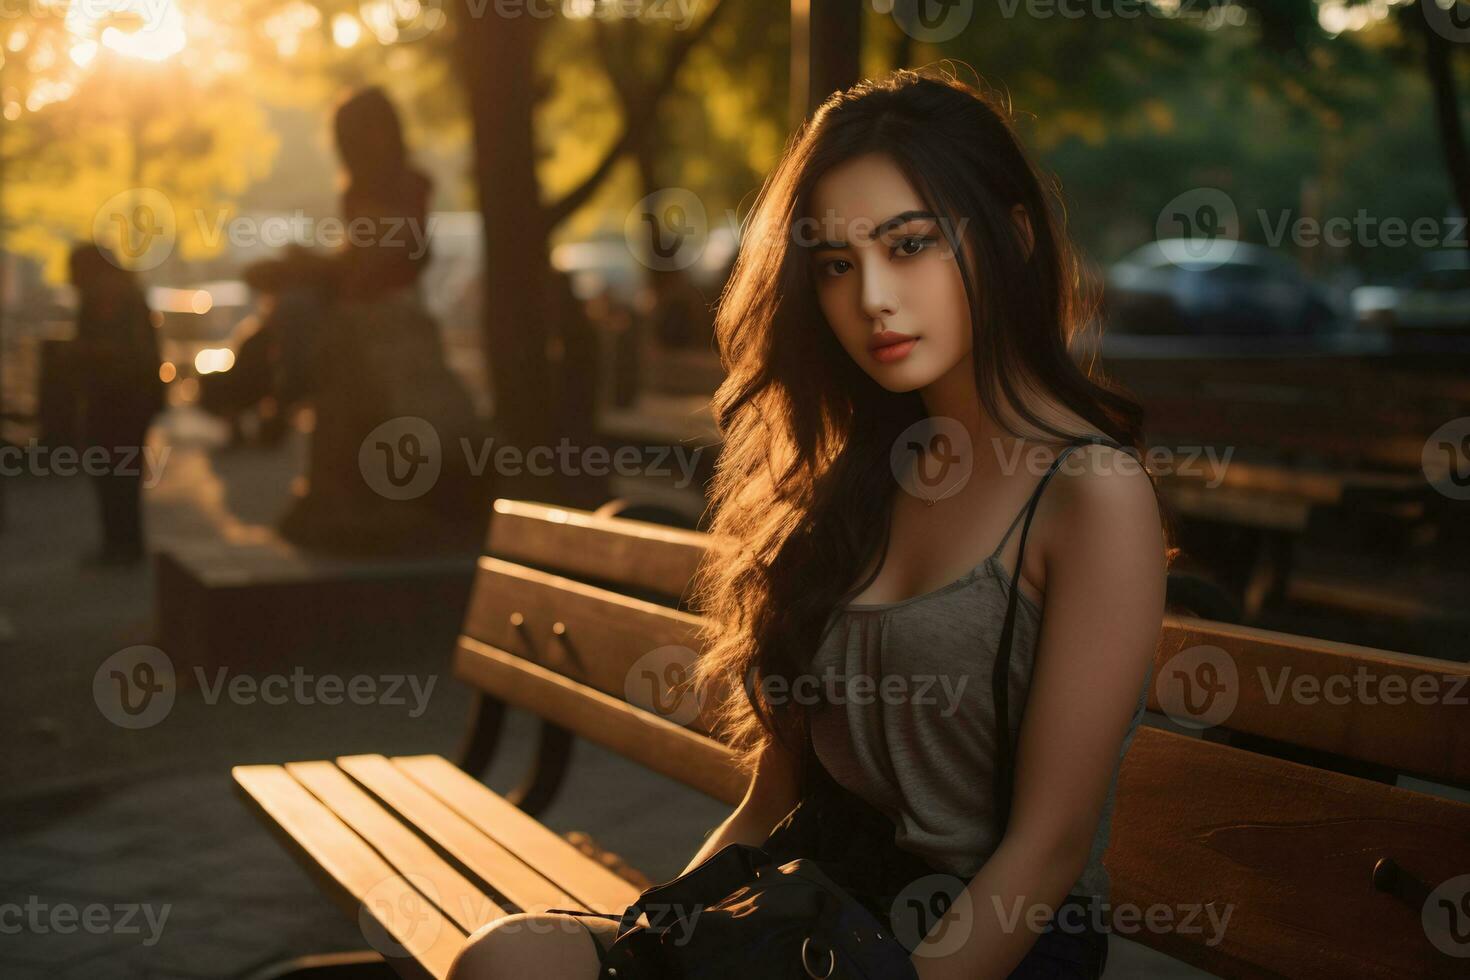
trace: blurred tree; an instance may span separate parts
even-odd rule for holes
[[[579,78],[575,66],[553,59],[551,72],[541,68],[548,31],[530,16],[477,16],[471,6],[456,10],[454,27],[458,66],[473,126],[476,183],[484,227],[483,275],[485,350],[495,398],[496,422],[504,439],[521,447],[551,444],[564,437],[579,445],[593,439],[593,397],[596,388],[595,339],[564,278],[552,274],[549,256],[552,231],[593,198],[625,157],[633,161],[643,188],[660,183],[655,156],[676,155],[659,136],[663,105],[675,90],[682,68],[730,4],[721,0],[695,24],[671,25],[650,6],[643,17],[607,16],[615,7],[589,8],[591,16],[557,24],[558,30],[592,42],[601,55],[601,91],[612,95],[615,123],[571,133],[584,147],[590,135],[607,137],[572,185],[555,197],[545,192],[536,164],[548,156],[546,129],[536,127],[537,110],[560,86]],[[579,503],[599,503],[602,490],[585,479],[566,479],[551,488],[538,480],[534,493]]]
[[[39,2],[7,22],[0,79],[0,109],[5,119],[0,147],[6,251],[40,258],[53,281],[62,279],[67,251],[75,240],[111,236],[116,232],[98,210],[117,196],[149,187],[172,209],[173,248],[183,257],[206,255],[220,248],[218,224],[205,216],[221,213],[244,187],[267,172],[278,144],[244,79],[245,63],[216,46],[221,37],[180,19],[173,7],[154,8],[149,20],[142,13],[87,18],[88,6],[58,3]]]
[[[976,10],[962,34],[936,45],[906,35],[892,16],[875,18],[867,68],[876,71],[886,54],[919,65],[947,56],[972,67],[1024,110],[1019,121],[1027,142],[1066,185],[1073,234],[1092,252],[1107,259],[1156,236],[1154,220],[1168,200],[1193,187],[1218,187],[1230,194],[1241,212],[1243,237],[1291,248],[1292,241],[1268,241],[1279,216],[1315,218],[1366,211],[1377,218],[1442,217],[1450,200],[1464,201],[1465,164],[1458,122],[1466,86],[1447,70],[1456,46],[1450,44],[1443,68],[1426,71],[1433,58],[1423,28],[1431,0],[1382,4],[1364,0],[1190,0],[1173,3],[1126,0],[1085,5],[1015,2]],[[1416,262],[1414,250],[1377,247],[1356,235],[1341,248],[1306,247],[1300,257],[1332,264],[1357,262],[1383,276]],[[1439,139],[1447,165],[1436,172],[1423,167],[1424,138]]]

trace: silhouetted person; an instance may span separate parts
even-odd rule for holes
[[[93,479],[99,502],[104,543],[96,560],[105,564],[130,564],[144,558],[140,489],[148,468],[144,446],[151,419],[164,405],[158,344],[147,302],[132,273],[120,267],[109,253],[92,243],[77,245],[70,254],[70,278],[78,293],[76,356],[83,408],[81,460]]]
[[[359,90],[339,106],[334,118],[335,144],[348,181],[341,199],[342,216],[347,230],[342,286],[346,294],[360,301],[415,285],[428,260],[428,204],[433,182],[410,163],[397,112],[381,88],[370,87]]]
[[[387,554],[433,550],[477,540],[484,518],[484,497],[472,481],[460,440],[475,434],[474,409],[459,379],[447,368],[438,326],[421,303],[417,284],[428,258],[428,178],[411,165],[395,110],[381,90],[368,87],[342,103],[333,120],[337,146],[347,180],[341,203],[348,240],[331,258],[332,301],[309,335],[295,330],[300,356],[284,353],[284,361],[305,366],[304,387],[316,412],[304,486],[278,525],[283,536],[298,545],[323,551]]]

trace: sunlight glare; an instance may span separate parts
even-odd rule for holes
[[[321,17],[320,11],[314,6],[301,0],[294,0],[265,19],[263,28],[266,36],[272,39],[281,57],[291,57],[301,50],[303,37],[320,23]]]
[[[95,59],[98,49],[97,42],[90,40],[77,42],[70,50],[70,59],[79,67],[86,67]]]
[[[361,39],[362,29],[360,22],[350,14],[341,13],[332,19],[332,33],[334,42],[341,48],[351,48]]]
[[[66,28],[82,42],[93,41],[126,57],[156,62],[162,62],[185,48],[188,39],[184,29],[183,16],[174,0],[98,0],[90,3],[68,5],[65,23]],[[131,30],[123,30],[110,21],[120,18],[136,20],[136,27]],[[77,59],[77,47],[72,48],[73,61]]]

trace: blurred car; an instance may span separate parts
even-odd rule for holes
[[[197,377],[231,370],[235,362],[236,325],[251,311],[252,299],[248,287],[238,280],[219,280],[185,288],[154,286],[147,289],[147,303],[159,320],[160,347],[165,382],[178,381],[188,391],[184,401],[193,401],[197,391]]]
[[[1294,261],[1262,246],[1224,239],[1205,244],[1186,239],[1164,239],[1141,246],[1108,268],[1105,285],[1104,307],[1111,331],[1127,334],[1185,336],[1318,337],[1339,333],[1345,325],[1325,287],[1307,278]]]
[[[551,261],[554,268],[570,276],[573,292],[581,300],[605,293],[621,303],[632,304],[649,279],[648,268],[641,262],[625,235],[603,234],[594,238],[561,244],[552,249]],[[733,261],[739,245],[736,233],[727,226],[717,224],[709,228],[696,255],[682,270],[690,283],[706,289],[719,286]]]
[[[1463,248],[1447,248],[1426,253],[1418,267],[1393,285],[1360,286],[1351,293],[1354,315],[1360,323],[1392,331],[1401,336],[1413,334],[1470,334],[1470,252]]]

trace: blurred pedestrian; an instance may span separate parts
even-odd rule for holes
[[[132,273],[121,266],[110,252],[92,243],[77,244],[70,254],[70,279],[78,294],[76,357],[82,402],[81,456],[93,480],[99,503],[103,542],[95,562],[110,565],[134,564],[144,557],[140,491],[150,458],[144,451],[149,424],[165,403],[158,343],[150,312],[141,289]]]
[[[313,383],[319,371],[320,326],[334,302],[341,261],[293,243],[279,257],[258,261],[243,269],[242,279],[254,294],[255,309],[234,326],[228,346],[237,353],[233,369],[200,377],[200,406],[230,423],[232,444],[245,442],[242,417],[253,410],[259,421],[256,437],[263,445],[274,446],[285,437],[296,409],[310,400]]]

